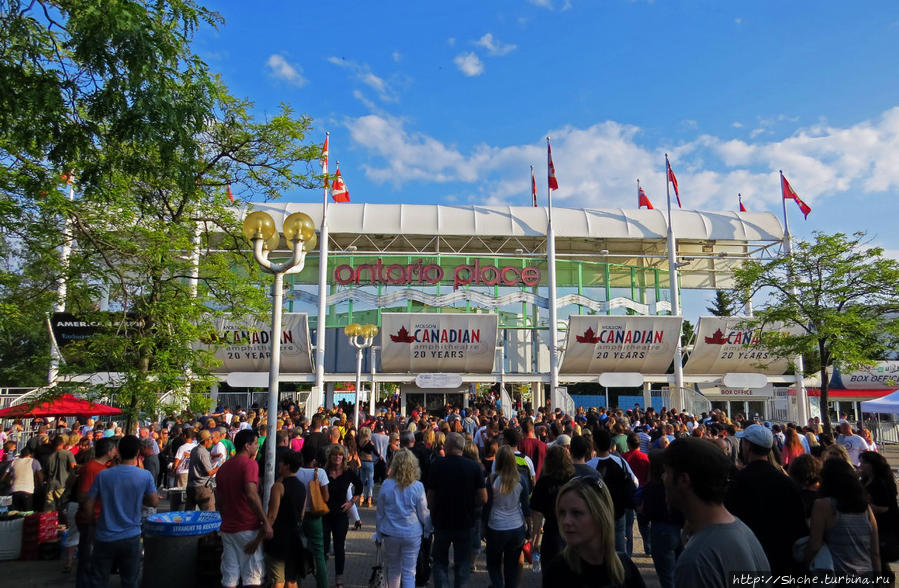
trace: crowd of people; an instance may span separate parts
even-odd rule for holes
[[[118,426],[85,420],[45,423],[18,452],[15,441],[5,442],[1,482],[12,495],[14,510],[58,510],[68,522],[67,569],[72,569],[77,546],[77,586],[105,586],[113,565],[119,568],[123,586],[137,586],[141,522],[158,504],[157,488],[170,488],[170,498],[184,494],[184,509],[217,510],[222,514],[222,586],[294,586],[309,574],[320,588],[328,587],[328,565],[333,558],[335,586],[343,588],[348,529],[361,527],[360,508],[375,508],[375,535],[388,587],[412,588],[424,562],[433,561],[433,582],[436,587],[467,586],[482,550],[492,588],[516,588],[526,562],[542,575],[544,586],[644,586],[633,559],[636,527],[662,587],[729,586],[732,573],[892,575],[889,562],[899,559],[899,512],[894,474],[865,429],[854,431],[848,420],[840,419],[837,436],[826,435],[816,419],[802,426],[753,422],[718,410],[696,416],[674,410],[579,409],[572,415],[546,408],[505,413],[487,398],[467,409],[447,405],[439,417],[417,407],[402,416],[394,403],[364,417],[358,431],[344,407],[307,416],[289,400],[276,415],[276,479],[265,508],[262,484],[268,417],[261,408],[222,407],[202,416],[168,417],[125,436]]]

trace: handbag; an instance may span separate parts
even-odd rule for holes
[[[310,505],[310,509],[309,514],[313,516],[322,516],[329,513],[329,509],[322,495],[322,491],[321,484],[317,475],[318,468],[315,468],[313,478],[309,485]]]
[[[372,569],[372,571],[368,583],[368,588],[386,588],[386,582],[382,563],[381,548],[381,543],[376,543],[376,562]]]
[[[416,565],[415,584],[422,587],[427,585],[430,579],[431,573],[431,554],[432,536],[423,537],[421,543]]]

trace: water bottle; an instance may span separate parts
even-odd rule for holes
[[[541,566],[541,557],[539,553],[535,553],[532,557],[532,571],[535,573],[540,574],[542,569]]]

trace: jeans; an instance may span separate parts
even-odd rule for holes
[[[410,538],[400,537],[382,536],[383,542],[383,548],[382,552],[387,588],[415,588],[415,579],[416,565],[421,542],[420,536]]]
[[[92,522],[90,523],[77,523],[79,535],[78,554],[78,561],[76,575],[76,588],[89,588],[91,585],[91,558],[94,541],[96,527],[96,523]]]
[[[433,574],[435,588],[446,588],[450,586],[448,575],[450,545],[452,545],[454,557],[454,581],[452,585],[456,588],[462,588],[468,585],[471,568],[472,529],[468,528],[461,529],[436,529],[432,553],[433,557]]]
[[[632,558],[633,552],[634,538],[633,529],[635,517],[635,509],[626,509],[624,516],[625,519],[624,524],[626,551],[627,556]]]
[[[121,586],[125,588],[137,588],[140,570],[141,550],[140,535],[131,538],[110,542],[96,541],[91,556],[91,585],[97,588],[105,588],[109,583],[110,572],[114,564],[118,564]]]
[[[667,522],[653,521],[650,527],[650,543],[653,562],[661,588],[674,588],[675,566],[677,557],[682,550],[681,543],[681,527]]]
[[[362,499],[365,500],[372,498],[374,486],[374,461],[361,461],[361,467],[359,473],[363,483],[363,492]]]
[[[345,568],[345,552],[346,538],[349,526],[347,513],[342,512],[339,508],[336,512],[332,511],[322,517],[323,545],[328,547],[333,537],[333,545],[335,561],[335,572],[337,576],[342,576]]]
[[[626,521],[626,515],[624,514],[615,520],[615,552],[626,553],[626,535],[625,531]]]
[[[651,554],[650,527],[650,520],[644,515],[637,512],[636,518],[638,527],[643,543],[644,552],[647,556]]]
[[[324,551],[322,525],[322,517],[311,516],[307,512],[302,523],[303,532],[307,539],[307,547],[312,551],[315,568],[315,572],[316,584],[318,588],[328,588],[328,582],[326,561],[324,555]]]
[[[518,573],[519,559],[525,539],[526,532],[524,526],[517,529],[501,531],[491,529],[488,527],[486,535],[487,542],[486,547],[486,561],[488,574],[493,588],[516,588],[518,581]]]

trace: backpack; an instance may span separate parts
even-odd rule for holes
[[[623,465],[618,461],[624,458],[613,456],[607,459],[599,459],[596,468],[602,476],[604,482],[608,488],[614,505],[614,515],[616,519],[624,515],[626,509],[631,509],[635,507],[634,499],[636,488],[633,479],[626,471]]]
[[[531,486],[531,471],[528,466],[527,462],[523,456],[515,454],[515,458],[516,466],[520,474],[524,476],[524,477],[527,482],[527,486],[526,488],[529,496],[533,489]]]

